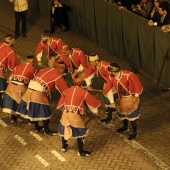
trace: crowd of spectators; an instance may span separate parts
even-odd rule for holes
[[[113,3],[118,6],[120,10],[123,9],[128,10],[138,15],[147,19],[148,19],[148,25],[151,26],[160,26],[164,32],[170,32],[166,29],[169,28],[170,22],[170,2],[167,0],[107,0],[108,2]]]

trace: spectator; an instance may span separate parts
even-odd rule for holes
[[[111,3],[114,3],[114,0],[105,0]]]
[[[119,7],[119,9],[126,9],[130,11],[134,11],[132,9],[132,5],[136,4],[134,5],[136,5],[140,3],[140,0],[118,0],[117,3],[117,4]]]
[[[158,16],[157,22],[155,22],[151,20],[148,22],[148,25],[151,26],[159,26],[163,27],[161,26],[170,24],[170,18],[169,3],[167,2],[164,2],[160,3],[160,4],[158,8],[159,11],[158,11],[161,17],[159,18]]]
[[[166,25],[162,26],[162,31],[166,33],[170,32],[170,24],[168,25]]]
[[[62,28],[60,29],[63,31],[67,31],[69,28],[69,24],[67,12],[70,10],[70,7],[66,6],[68,5],[62,4],[60,0],[53,0],[52,2],[52,6],[50,12],[50,17],[51,31],[51,35],[55,30],[55,25]]]
[[[154,22],[158,22],[160,20],[161,16],[159,13],[159,7],[158,9],[160,2],[163,0],[154,0],[154,7],[151,12],[150,17],[149,19],[153,21]]]
[[[6,74],[8,68],[12,72],[14,68],[19,64],[19,60],[18,60],[17,56],[11,47],[12,46],[15,44],[15,40],[14,35],[8,34],[10,35],[6,35],[5,40],[5,42],[0,43],[0,108],[2,108],[3,104],[3,94],[5,91],[7,86],[6,79]]]
[[[28,0],[9,0],[9,1],[14,3],[15,19],[15,39],[17,39],[20,35],[20,22],[22,19],[22,37],[26,38],[26,28],[27,20],[28,4]]]
[[[50,31],[46,30],[42,33],[41,37],[42,36],[41,40],[37,46],[36,51],[36,56],[38,61],[38,65],[41,67],[42,67],[42,63],[41,59],[43,54],[43,50],[44,50],[46,54],[48,59],[48,63],[49,67],[53,68],[55,63],[56,58],[58,58],[62,53],[62,47],[64,44],[64,43],[60,38],[52,37],[51,38]]]
[[[136,5],[132,5],[132,8],[133,12],[145,18],[149,18],[151,11],[153,7],[153,3],[149,0],[141,0],[140,4]]]

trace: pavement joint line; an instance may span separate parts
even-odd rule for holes
[[[121,136],[119,137],[123,138],[123,140],[129,144],[129,145],[138,150],[142,150],[144,153],[145,154],[157,164],[155,165],[157,165],[164,170],[169,170],[170,168],[168,165],[167,165],[157,157],[153,154],[150,152],[136,141],[135,140],[131,141],[128,140],[125,135],[123,135],[119,133],[115,133],[115,134]],[[106,127],[112,131],[114,130],[110,128],[111,127],[106,124],[104,124],[99,121],[102,125]],[[111,126],[115,129],[116,127],[112,122],[113,126]],[[100,118],[102,117],[100,116],[99,116]]]
[[[4,127],[8,126],[7,125],[1,118],[0,120],[0,124]]]
[[[39,155],[37,155],[39,154],[35,155],[35,159],[36,157],[41,163],[42,164],[46,167],[48,167],[50,164],[46,161]]]
[[[129,144],[131,146],[137,150],[140,150],[144,152],[144,154],[145,154],[151,159],[155,162],[156,166],[157,165],[164,170],[168,170],[169,168],[169,166],[167,165],[157,157],[141,145],[136,141],[135,140],[129,141],[124,135],[120,134],[118,135],[123,138],[123,140]]]
[[[44,139],[42,138],[36,133],[32,131],[30,131],[30,133],[33,137],[39,141],[42,141]]]
[[[65,162],[66,161],[65,158],[60,155],[57,151],[53,150],[50,152],[62,162]]]
[[[19,135],[15,135],[14,138],[15,138],[24,146],[28,145],[27,144]]]

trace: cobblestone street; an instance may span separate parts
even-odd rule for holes
[[[140,99],[141,116],[139,120],[139,137],[134,141],[128,141],[127,138],[130,132],[120,134],[116,133],[116,129],[122,126],[121,121],[116,117],[116,113],[113,113],[113,119],[110,124],[105,125],[100,123],[100,119],[106,116],[104,104],[100,107],[98,116],[96,117],[88,123],[89,133],[85,140],[84,148],[92,153],[90,157],[81,157],[77,156],[77,144],[75,139],[71,139],[68,141],[69,149],[66,153],[61,153],[61,140],[59,136],[46,136],[43,132],[38,134],[34,133],[34,127],[28,123],[28,120],[22,119],[22,122],[14,124],[8,124],[8,114],[0,112],[0,170],[43,170],[47,169],[52,170],[133,170],[170,170],[170,118],[169,114],[170,108],[170,92],[163,92],[158,88],[156,88],[156,84],[153,78],[143,72],[139,72],[145,76],[138,74],[139,77],[144,87],[144,91]],[[16,43],[13,48],[19,57],[22,62],[24,57],[31,54],[35,54],[36,47],[41,38],[41,33],[50,27],[49,18],[29,9],[28,18],[28,29],[27,38],[19,37],[16,41]],[[123,69],[131,69],[130,64],[111,54],[100,46],[71,30],[67,32],[63,32],[58,28],[53,35],[53,36],[61,38],[64,42],[72,47],[77,47],[83,50],[87,55],[93,52],[98,54],[103,60],[118,62]],[[1,5],[0,16],[1,20],[0,25],[0,42],[3,42],[6,34],[14,33],[14,19],[13,5],[6,1],[0,0]],[[50,123],[50,127],[55,130],[57,130],[59,122],[62,113],[55,108],[60,96],[56,90],[52,90],[52,99],[49,99],[52,112],[52,117]],[[96,78],[93,85],[97,89],[101,89],[102,85]],[[102,93],[98,92],[93,92],[93,94],[103,102]],[[91,115],[89,112],[87,115],[83,117],[84,121],[88,121]],[[45,56],[42,63],[47,66]],[[39,69],[37,65],[35,66]],[[147,80],[144,76],[148,78]]]

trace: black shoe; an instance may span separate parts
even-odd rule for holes
[[[132,133],[128,138],[128,140],[135,140],[138,136],[138,134],[136,133]]]
[[[122,132],[126,132],[130,130],[127,128],[123,128],[125,127],[121,128],[120,128],[116,130],[118,133]]]
[[[58,132],[53,130],[49,130],[51,129],[48,130],[44,132],[45,135],[54,136],[58,135]]]
[[[38,133],[45,128],[43,127],[45,126],[40,126],[34,130],[36,131],[34,132]]]
[[[109,123],[111,120],[107,118],[100,120],[101,123]]]
[[[69,146],[67,143],[66,146],[62,148],[61,147],[61,152],[66,152],[68,150]]]
[[[19,117],[20,116],[14,115],[12,113],[11,118],[12,120],[16,122]]]
[[[77,156],[90,156],[91,153],[87,151],[83,150],[80,154],[80,152],[78,152]]]

